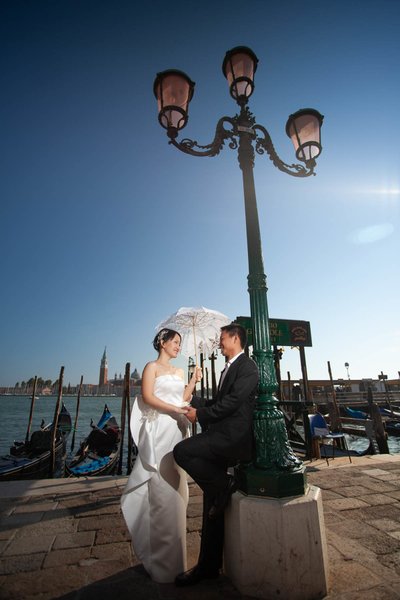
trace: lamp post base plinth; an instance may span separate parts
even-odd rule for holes
[[[306,600],[324,598],[328,592],[329,574],[329,564],[321,492],[319,488],[310,485],[306,495],[289,499],[257,498],[237,493],[233,494],[231,502],[225,512],[224,561],[224,572],[230,579],[242,596],[247,597],[274,600]]]
[[[265,497],[280,498],[304,495],[307,490],[307,484],[305,468],[303,465],[294,469],[288,470],[274,469],[260,469],[251,464],[241,465],[235,468],[235,475],[239,484],[239,490],[247,495]]]

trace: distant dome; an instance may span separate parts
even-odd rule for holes
[[[140,375],[138,371],[136,370],[138,369],[134,369],[133,373],[131,375],[131,379],[140,379]]]

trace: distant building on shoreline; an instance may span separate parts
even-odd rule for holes
[[[108,380],[108,361],[106,347],[105,348],[100,362],[99,377],[99,385],[83,382],[81,392],[81,396],[113,396],[122,397],[124,390],[124,378],[120,373],[119,378],[116,372],[114,379]],[[29,395],[33,394],[34,380],[33,376],[29,381],[18,383],[13,387],[0,387],[0,395]],[[40,376],[37,380],[36,394],[44,396],[54,395],[58,395],[58,380],[54,381],[53,383],[49,380],[44,381]],[[130,396],[134,397],[140,392],[141,380],[141,376],[135,367],[130,376]],[[69,383],[63,385],[63,395],[76,395],[79,389],[79,385],[74,386]]]
[[[100,389],[108,383],[108,365],[106,353],[106,346],[103,354],[100,365],[99,380],[99,387]]]

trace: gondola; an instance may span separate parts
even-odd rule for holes
[[[391,436],[400,436],[400,421],[398,420],[389,420],[384,423],[384,424],[387,434]]]
[[[51,450],[52,428],[52,423],[46,424],[42,421],[41,428],[33,432],[28,442],[14,442],[10,449],[10,453],[0,457],[0,481],[18,480],[25,479],[37,479],[50,477],[50,468],[52,456]],[[55,459],[56,473],[63,474],[63,460],[66,448],[66,440],[71,430],[71,416],[63,403],[58,418],[57,430],[55,440]]]
[[[368,419],[369,415],[365,412],[361,410],[357,409],[354,409],[346,406],[345,409],[346,416],[347,416],[351,418],[363,420]]]
[[[400,419],[384,419],[383,422],[386,431],[388,435],[395,436],[400,436]],[[362,411],[346,407],[345,406],[346,414],[355,419],[368,419],[368,414]],[[379,407],[380,412],[383,417],[391,417],[400,413],[393,413],[388,409],[381,407]]]
[[[395,411],[393,411],[387,408],[381,407],[379,407],[379,409],[382,415],[383,416],[390,417],[388,418],[399,420],[400,418],[400,413]]]
[[[65,473],[66,477],[75,476],[79,477],[86,476],[94,477],[93,476],[114,474],[117,468],[120,450],[121,436],[120,428],[115,418],[109,410],[106,404],[103,413],[97,425],[94,425],[91,421],[91,431],[87,437],[82,441],[77,452],[71,461],[67,461],[65,467]]]

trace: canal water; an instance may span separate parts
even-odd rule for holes
[[[28,423],[31,398],[26,396],[0,396],[0,455],[7,454],[14,440],[24,441]],[[118,397],[86,397],[81,397],[78,421],[75,437],[74,451],[78,449],[80,442],[89,434],[91,418],[96,425],[100,418],[105,404],[121,424],[121,409],[122,399]],[[31,433],[39,428],[43,418],[46,423],[52,422],[56,403],[56,396],[41,396],[35,401]],[[363,451],[367,448],[368,442],[367,438],[352,436],[347,436],[349,447],[353,450]],[[73,426],[75,420],[76,404],[76,397],[64,396],[63,401],[71,416]],[[388,440],[390,453],[395,454],[400,453],[400,437],[389,436]],[[67,441],[68,454],[71,454],[70,450],[72,438],[72,431]],[[127,436],[125,431],[125,441]]]
[[[28,425],[31,398],[26,396],[0,396],[0,455],[8,454],[14,440],[24,441]],[[118,423],[121,424],[121,411],[122,397],[85,397],[80,398],[79,414],[75,438],[74,453],[79,447],[79,443],[89,434],[91,418],[96,425],[102,414],[105,403],[116,418]],[[31,429],[31,433],[39,428],[43,418],[47,425],[53,420],[57,398],[53,396],[40,396],[35,402]],[[76,405],[76,397],[64,396],[63,401],[71,416],[73,427],[75,421]],[[67,440],[67,457],[70,452],[72,437],[72,430]]]

